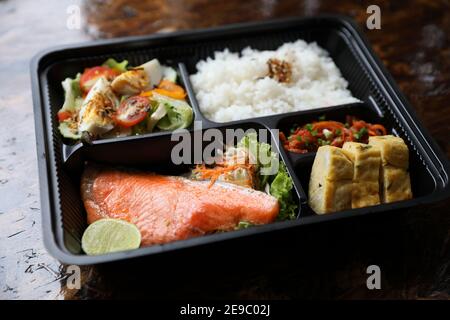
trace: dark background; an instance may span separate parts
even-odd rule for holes
[[[450,35],[450,1],[321,1],[233,0],[229,1],[183,0],[88,0],[84,1],[56,0],[0,0],[0,138],[0,299],[55,299],[122,298],[261,298],[392,299],[448,299],[450,295],[450,233],[449,200],[400,212],[394,212],[296,229],[268,237],[255,237],[241,242],[196,249],[189,252],[107,266],[82,268],[82,289],[76,290],[66,289],[65,267],[47,254],[41,241],[39,195],[29,71],[29,60],[38,51],[54,45],[95,39],[214,26],[237,22],[255,21],[279,17],[312,15],[320,13],[342,13],[353,17],[365,32],[375,50],[393,76],[431,134],[446,154],[450,157]],[[372,264],[380,266],[382,275],[382,290],[368,290],[366,286],[366,268]],[[366,30],[367,8],[371,3],[381,7],[381,30]],[[82,15],[81,29],[67,28],[68,10],[79,7]]]

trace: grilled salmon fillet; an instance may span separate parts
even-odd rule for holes
[[[267,194],[256,190],[222,182],[217,182],[211,185],[209,181],[196,181],[180,177],[166,176],[146,172],[130,171],[109,167],[102,167],[88,164],[82,176],[81,187],[81,194],[87,213],[88,224],[102,218],[115,218],[122,219],[135,224],[141,232],[142,240],[142,245],[160,244],[189,238],[220,230],[231,230],[241,221],[245,221],[255,224],[265,224],[274,221],[279,212],[279,204],[277,199]]]

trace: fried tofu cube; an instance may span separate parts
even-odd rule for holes
[[[379,175],[381,159],[379,150],[377,147],[357,142],[345,142],[342,149],[345,150],[352,160],[354,165],[353,187],[352,194],[352,208],[358,208],[380,204],[379,187]]]
[[[360,208],[380,204],[380,197],[379,182],[355,182],[354,180],[352,190],[352,208]]]
[[[337,182],[335,181],[326,180],[320,186],[320,187],[314,190],[309,193],[309,203],[312,209],[318,214],[323,214],[345,210],[351,208],[352,190],[352,180],[346,180]]]
[[[390,135],[386,136],[369,137],[369,144],[377,147],[380,149],[382,165],[380,171],[381,199],[383,203],[387,203],[404,200],[411,199],[412,195],[410,177],[408,170],[409,162],[409,150],[402,138],[396,137]]]
[[[390,165],[398,167],[407,170],[409,165],[409,152],[408,148],[404,142],[402,138],[389,135],[384,136],[375,136],[369,137],[369,145],[375,146],[379,148],[383,165]]]
[[[354,175],[353,180],[357,182],[378,182],[379,178],[379,170],[381,161],[380,150],[376,147],[369,145],[361,143],[355,142],[346,142],[343,146],[343,150],[347,151],[352,160],[354,164]]]
[[[326,145],[318,148],[314,162],[311,176],[317,175],[322,177],[326,176],[330,180],[335,180],[333,181],[351,179],[353,178],[353,165],[351,160],[347,152],[340,148]],[[320,170],[314,170],[314,167],[318,168]]]
[[[383,203],[387,203],[404,200],[411,199],[412,195],[410,179],[409,173],[404,169],[389,165],[381,166],[381,177],[380,181],[382,181],[381,198]]]
[[[351,208],[352,195],[353,163],[345,151],[339,148],[331,146],[321,146],[318,150],[313,165],[309,185],[309,204],[316,213],[321,214],[344,210]]]

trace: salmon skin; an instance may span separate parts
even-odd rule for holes
[[[122,219],[135,224],[141,232],[143,246],[166,243],[198,236],[220,230],[233,230],[240,221],[246,221],[255,224],[266,224],[274,221],[279,212],[279,204],[277,199],[263,192],[223,182],[217,182],[211,185],[210,181],[197,181],[175,176],[165,176],[147,172],[142,172],[95,165],[87,165],[81,179],[81,194],[87,213],[87,219],[89,224],[99,219],[106,218],[115,218]]]

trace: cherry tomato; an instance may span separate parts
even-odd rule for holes
[[[119,72],[111,68],[104,66],[97,66],[92,68],[87,68],[81,76],[80,81],[80,86],[82,90],[86,93],[93,87],[98,78],[103,77],[110,81],[114,79],[117,75],[121,74]]]
[[[61,122],[68,119],[72,117],[72,113],[68,111],[65,111],[61,110],[59,111],[58,111],[57,115],[59,123],[60,122]]]
[[[145,119],[150,108],[150,102],[148,98],[140,96],[133,96],[124,100],[120,105],[117,111],[115,118],[116,123],[120,126],[125,127],[131,127],[139,123]]]

